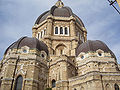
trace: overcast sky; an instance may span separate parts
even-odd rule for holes
[[[119,63],[120,63],[120,16],[109,4],[107,0],[61,0],[63,1],[65,6],[69,6],[73,11],[73,12],[81,18],[88,32],[88,39],[91,40],[100,40],[107,44],[110,49],[114,52],[117,58]],[[0,59],[2,59],[5,51],[8,46],[18,39],[23,36],[27,36],[31,37],[32,35],[32,27],[34,24],[38,16],[44,12],[50,9],[57,1],[58,0],[0,0]],[[116,8],[120,9],[119,7]],[[118,6],[117,3],[116,6]]]

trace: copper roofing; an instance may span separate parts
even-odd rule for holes
[[[51,6],[53,7],[49,10],[40,15],[36,21],[35,24],[39,24],[45,20],[46,20],[46,19],[48,15],[52,15],[58,17],[68,17],[72,16],[75,17],[76,21],[83,27],[84,27],[84,25],[81,19],[76,15],[72,12],[71,8],[64,6],[58,7],[60,6],[53,5],[55,6]],[[60,0],[59,2],[61,2]]]
[[[39,51],[43,51],[42,50],[46,52],[48,55],[48,48],[46,44],[41,41],[40,42],[37,38],[23,37],[21,38],[17,41],[12,44],[6,49],[5,54],[6,54],[9,49],[18,49],[24,46],[27,46],[31,49],[38,49]]]
[[[87,42],[83,43],[76,48],[76,56],[78,56],[81,52],[85,52],[86,53],[90,51],[95,51],[99,49],[103,50],[103,51],[111,54],[113,58],[115,58],[116,60],[116,58],[113,52],[109,49],[107,45],[101,41],[97,40],[93,41],[89,40]]]

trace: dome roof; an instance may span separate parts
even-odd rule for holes
[[[109,49],[107,45],[101,41],[97,40],[93,41],[89,40],[87,42],[83,43],[76,48],[76,56],[78,56],[81,52],[85,52],[86,53],[90,51],[95,51],[99,49],[103,50],[104,52],[109,53],[113,56],[112,57],[116,59],[116,58],[113,52]]]
[[[6,49],[5,54],[6,54],[9,49],[15,49],[20,48],[24,46],[28,46],[30,49],[38,49],[39,51],[43,51],[42,50],[46,52],[48,55],[48,49],[47,45],[43,43],[43,42],[38,40],[37,38],[23,37],[21,38],[17,41],[12,44]]]
[[[58,17],[68,17],[73,16],[79,24],[83,27],[84,27],[84,25],[81,19],[76,15],[72,12],[71,8],[64,6],[63,2],[59,0],[56,4],[57,5],[51,6],[53,7],[49,10],[40,15],[36,21],[35,24],[39,24],[43,21],[46,20],[47,16],[50,15]]]

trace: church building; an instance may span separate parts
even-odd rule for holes
[[[55,5],[50,8],[50,10],[46,11],[39,16],[36,21],[33,27],[32,28],[32,37],[22,37],[18,40],[12,43],[6,50],[3,58],[0,62],[0,90],[119,90],[120,84],[120,70],[119,65],[116,58],[114,54],[105,43],[99,40],[87,40],[87,31],[81,19],[77,15],[73,13],[71,8],[63,5],[65,4],[60,0],[58,0]]]

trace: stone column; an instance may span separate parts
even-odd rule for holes
[[[32,37],[36,37],[37,31],[36,33],[36,28],[33,27],[32,30]]]
[[[87,34],[88,33],[84,32],[84,40],[86,43],[87,39]]]
[[[71,17],[70,26],[70,36],[76,36],[75,31],[75,21],[74,17]]]
[[[51,38],[53,30],[53,24],[52,15],[49,15],[47,18],[47,28],[46,35],[47,33],[45,40],[46,38],[46,43],[48,47],[48,50],[51,51],[51,48],[50,48],[52,44],[51,43]],[[50,54],[52,53],[50,52],[49,52]]]
[[[75,19],[72,15],[70,18],[71,18],[70,25],[70,36],[74,38],[73,39],[71,42],[71,56],[75,56],[75,49],[77,45],[78,42],[76,36],[76,32],[75,28],[76,30],[75,25]]]
[[[83,36],[84,34],[84,42],[88,41],[87,40],[87,31],[85,27],[82,27],[83,31],[84,31]]]
[[[51,15],[47,17],[47,31],[46,32],[48,36],[51,36],[52,35],[53,27],[53,23],[52,16]]]
[[[61,79],[62,80],[67,80],[68,79],[67,76],[67,69],[66,62],[61,62],[60,67]]]

